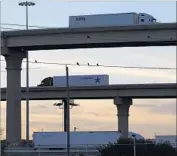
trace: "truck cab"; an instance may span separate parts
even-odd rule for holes
[[[38,87],[45,86],[53,86],[53,77],[46,77],[48,78],[44,78],[38,86],[37,84]]]
[[[138,18],[138,22],[140,25],[143,24],[153,24],[158,23],[154,17],[148,14],[144,13],[139,13]]]

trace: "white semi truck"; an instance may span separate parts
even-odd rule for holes
[[[94,86],[109,85],[109,75],[101,74],[103,75],[70,75],[69,78],[69,84],[71,87],[78,86]],[[37,86],[47,86],[62,87],[66,87],[66,76],[55,76],[51,77],[48,77],[42,80],[40,85]]]
[[[108,14],[102,14],[88,15],[70,16],[69,19],[69,27],[72,28],[78,28],[95,27],[102,27],[119,26],[137,25],[149,24],[153,24],[157,23],[156,19],[152,16],[148,14],[144,13],[140,13],[130,12],[131,13],[126,13]]]

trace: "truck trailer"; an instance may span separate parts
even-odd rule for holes
[[[109,142],[114,143],[121,137],[121,133],[117,131],[77,131],[73,132],[74,131],[70,132],[70,140],[71,148],[85,148],[86,146],[92,148],[96,148],[101,145],[107,145]],[[51,149],[66,148],[67,142],[67,132],[34,132],[33,134],[33,138],[34,148],[36,149],[40,148],[41,149]],[[133,134],[137,140],[141,140],[145,138],[139,134],[131,132],[129,132],[129,138],[133,138]]]
[[[76,86],[94,86],[109,85],[109,77],[110,76],[102,74],[104,75],[70,75],[69,78],[69,86],[73,87]],[[55,76],[51,77],[48,77],[42,80],[40,85],[37,86],[47,86],[62,87],[66,87],[66,76]]]
[[[69,19],[69,27],[72,28],[77,28],[102,27],[120,26],[137,25],[149,24],[153,24],[157,23],[156,19],[152,16],[148,14],[144,13],[140,13],[130,12],[131,13],[126,13],[108,14],[102,14],[88,15],[70,16]]]

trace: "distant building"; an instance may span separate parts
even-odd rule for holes
[[[167,143],[171,144],[174,148],[177,148],[177,135],[160,135],[155,137],[155,142],[158,143]]]

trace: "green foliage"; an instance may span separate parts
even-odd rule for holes
[[[148,140],[136,140],[136,156],[176,156],[177,154],[177,150],[170,145],[169,143],[155,144],[152,141]],[[134,156],[134,147],[133,140],[131,139],[120,139],[115,143],[109,143],[108,145],[104,145],[98,148],[99,152],[100,152],[101,156]]]

